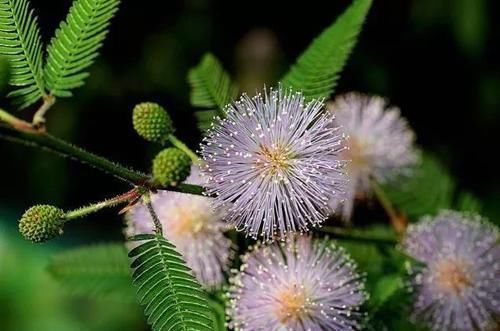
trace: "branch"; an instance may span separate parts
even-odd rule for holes
[[[131,205],[137,201],[142,195],[140,188],[135,188],[125,193],[120,195],[97,203],[82,207],[76,209],[65,213],[65,221],[86,216],[87,215],[91,214],[103,209],[113,207],[125,203]]]
[[[389,217],[392,225],[397,234],[401,234],[405,232],[407,225],[407,220],[405,215],[398,213],[383,190],[380,186],[375,180],[371,180],[371,187],[373,191],[379,202]]]
[[[175,187],[162,187],[152,181],[149,175],[134,170],[95,154],[89,152],[81,148],[49,134],[43,130],[38,130],[31,124],[15,117],[0,109],[0,121],[7,124],[0,123],[0,138],[33,147],[37,147],[83,163],[110,174],[119,179],[132,185],[146,188],[149,190],[166,190],[199,195],[203,195],[203,188],[199,186],[187,184],[180,184]]]

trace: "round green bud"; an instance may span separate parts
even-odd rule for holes
[[[31,241],[38,243],[47,241],[63,233],[63,229],[62,228],[64,223],[63,219],[65,212],[59,208],[49,205],[36,205],[27,210],[20,219],[19,224],[19,230],[23,237]]]
[[[156,103],[146,102],[147,103],[142,103],[135,106],[133,112],[133,127],[140,136],[149,141],[163,143],[167,138],[169,134],[173,133],[174,130],[172,121],[165,109]]]
[[[191,161],[190,157],[180,149],[173,147],[167,148],[157,154],[153,161],[153,167],[152,171],[154,179],[162,185],[165,186],[174,186],[185,180],[190,173]]]

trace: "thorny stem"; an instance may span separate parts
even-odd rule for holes
[[[35,128],[44,128],[45,120],[45,115],[48,110],[55,104],[56,100],[55,96],[54,96],[50,94],[43,97],[43,103],[39,109],[38,109],[34,115],[32,123]]]
[[[150,214],[155,226],[155,231],[156,233],[161,235],[163,234],[162,225],[160,220],[154,209],[153,205],[152,205],[150,196],[148,193],[143,196],[143,200]]]
[[[120,204],[127,203],[132,203],[139,199],[142,194],[140,189],[137,187],[125,193],[115,197],[93,204],[73,210],[73,211],[66,212],[64,219],[67,221],[73,219],[82,217],[98,211],[102,209],[116,206]]]
[[[406,221],[404,215],[398,213],[391,203],[389,199],[383,190],[380,186],[376,181],[372,179],[371,182],[371,186],[375,195],[383,208],[385,210],[396,233],[400,234],[404,232],[407,226]]]
[[[15,117],[0,109],[0,122],[6,123],[7,125],[0,124],[0,138],[30,146],[38,147],[89,165],[112,175],[132,185],[146,188],[153,191],[160,189],[170,190],[179,192],[199,195],[203,195],[203,188],[199,186],[186,184],[180,184],[175,187],[162,187],[157,184],[153,183],[148,175],[128,168],[120,164],[98,155],[89,152],[79,147],[51,135],[44,130],[35,128],[32,124]]]
[[[378,236],[374,236],[368,235],[358,230],[329,226],[323,226],[318,230],[324,233],[332,234],[336,238],[346,240],[362,242],[368,242],[376,244],[389,245],[396,245],[397,241],[395,238]]]

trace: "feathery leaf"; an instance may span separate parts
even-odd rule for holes
[[[135,301],[135,296],[132,285],[128,258],[126,249],[123,244],[104,244],[77,248],[60,253],[53,258],[49,265],[49,272],[61,285],[70,291],[79,295],[96,296],[110,296],[124,298],[131,302]]]
[[[0,55],[4,55],[8,57],[11,67],[11,75],[10,84],[19,88],[17,88],[8,95],[13,98],[13,102],[20,108],[24,108],[34,103],[46,94],[45,89],[43,76],[42,49],[42,44],[36,17],[27,0],[0,0]]]
[[[120,0],[76,0],[73,4],[66,19],[57,30],[48,48],[48,53],[47,62],[45,68],[45,77],[48,88],[51,94],[60,97],[68,97],[72,95],[70,90],[84,85],[84,80],[90,75],[85,70],[93,63],[104,40],[107,34],[110,21],[118,9]]]
[[[136,287],[139,300],[144,306],[145,313],[148,317],[148,322],[152,327],[153,331],[164,331],[213,330],[214,320],[213,313],[208,304],[206,296],[179,253],[176,252],[175,247],[159,234],[141,235],[129,239],[140,244],[129,252],[129,256],[132,260],[131,265],[133,272],[133,282]]]
[[[299,58],[282,80],[283,86],[292,88],[302,91],[307,98],[328,98],[333,92],[340,74],[356,42],[357,38],[372,2],[372,0],[355,0],[345,12],[330,26],[319,35]]]
[[[224,116],[224,107],[235,99],[238,93],[238,89],[231,79],[229,75],[224,69],[218,59],[208,52],[196,67],[189,71],[188,78],[191,88],[191,104],[196,107],[203,108],[203,110],[197,111],[195,115],[197,119],[199,128],[203,130],[209,128],[213,118],[216,116]]]

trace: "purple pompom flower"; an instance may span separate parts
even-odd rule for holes
[[[201,154],[205,162],[202,172],[208,179],[207,194],[215,195],[215,203],[217,207],[223,206],[228,209],[225,219],[254,238],[261,233],[265,239],[295,231],[306,231],[310,225],[315,226],[323,222],[331,212],[327,202],[333,197],[342,198],[344,185],[343,163],[339,155],[344,150],[342,133],[336,129],[331,129],[333,120],[324,109],[323,102],[315,100],[305,103],[302,93],[286,92],[279,88],[251,98],[245,95],[233,104],[227,106],[225,119],[217,119],[201,145]]]
[[[163,226],[163,233],[166,238],[173,243],[186,261],[187,265],[191,268],[201,284],[210,289],[220,287],[225,279],[225,272],[228,271],[232,254],[231,241],[225,237],[223,232],[227,229],[227,225],[222,220],[223,213],[221,209],[213,210],[210,198],[168,191],[160,191],[152,196],[152,204]],[[154,229],[153,221],[145,205],[139,203],[127,215],[128,226],[125,233],[130,236],[143,233],[151,233]],[[191,174],[185,181],[191,184],[203,184],[197,168],[192,167]]]
[[[409,227],[403,246],[406,253],[423,264],[415,268],[410,288],[415,292],[414,311],[414,318],[436,331],[494,331],[499,327],[500,315],[500,238],[498,229],[482,220],[479,216],[450,211],[444,211],[434,218],[426,217],[419,223]]]
[[[350,330],[360,330],[364,314],[358,310],[367,298],[362,277],[356,271],[356,265],[341,248],[334,245],[327,239],[315,241],[308,236],[301,235],[288,237],[285,242],[277,242],[269,246],[258,246],[243,257],[243,264],[240,271],[231,280],[228,315],[231,320],[230,324],[235,330],[248,331],[286,331],[335,330],[339,331]]]
[[[399,109],[395,107],[388,108],[386,100],[380,97],[354,93],[349,93],[338,97],[327,106],[335,117],[335,122],[348,137],[347,142],[348,149],[344,152],[344,157],[350,160],[347,167],[347,172],[350,182],[346,191],[346,201],[332,200],[332,206],[335,207],[342,202],[342,217],[348,220],[351,216],[356,195],[370,194],[370,179],[374,179],[379,182],[385,182],[405,173],[418,161],[418,154],[414,146],[415,135],[409,127],[405,119],[401,117]]]

